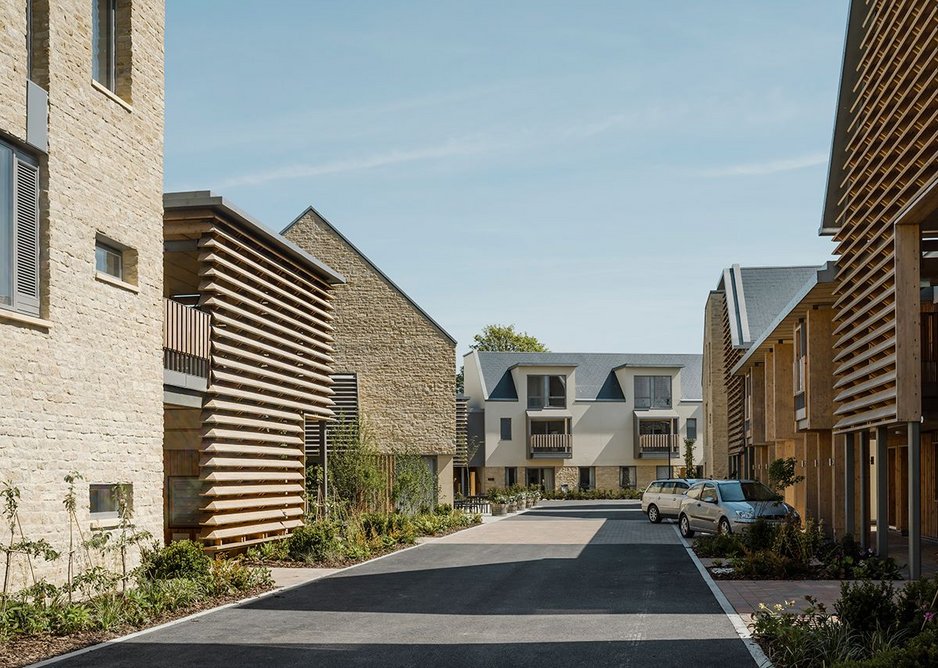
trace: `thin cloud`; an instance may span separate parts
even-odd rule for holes
[[[243,186],[256,186],[275,181],[314,177],[333,174],[361,171],[405,163],[473,155],[483,153],[494,149],[497,145],[484,141],[471,141],[465,140],[408,150],[398,150],[356,158],[309,164],[298,164],[232,177],[219,183],[219,187],[223,188]]]
[[[826,153],[819,152],[799,157],[754,163],[747,163],[716,168],[700,172],[701,176],[714,178],[732,176],[752,176],[767,175],[803,169],[822,165],[827,163],[828,157]]]

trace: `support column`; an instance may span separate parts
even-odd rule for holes
[[[855,451],[854,444],[855,434],[851,432],[844,435],[844,491],[845,513],[845,533],[855,535],[856,529],[855,520]]]
[[[867,550],[870,546],[869,542],[871,521],[870,484],[870,432],[866,430],[860,433],[859,477],[860,487],[859,491],[860,501],[860,529],[859,542],[862,549]]]
[[[876,431],[876,448],[875,461],[877,498],[876,503],[877,525],[876,552],[879,557],[884,558],[888,555],[888,467],[888,452],[887,445],[888,431],[886,427],[878,427]]]
[[[909,529],[908,533],[909,549],[909,556],[908,565],[911,579],[918,579],[921,575],[921,480],[920,476],[921,462],[920,422],[908,422],[908,517]]]

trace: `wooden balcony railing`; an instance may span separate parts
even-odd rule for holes
[[[646,434],[639,436],[639,451],[641,456],[669,456],[678,455],[681,442],[679,434]]]
[[[529,437],[529,458],[568,458],[572,457],[572,434],[531,434]]]
[[[210,345],[210,318],[209,314],[171,299],[164,299],[164,324],[163,331],[164,369],[181,373],[203,377],[208,377]]]

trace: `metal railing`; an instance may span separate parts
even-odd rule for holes
[[[164,369],[181,373],[208,378],[210,346],[210,318],[209,314],[171,299],[164,299],[164,322],[163,331]]]
[[[460,499],[457,499],[454,503],[454,509],[470,513],[474,513],[487,514],[491,512],[489,499],[481,496],[471,496]]]

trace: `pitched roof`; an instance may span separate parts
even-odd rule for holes
[[[518,400],[518,394],[509,370],[517,366],[576,366],[576,400],[586,401],[597,400],[623,401],[625,397],[614,370],[624,367],[645,368],[682,368],[680,401],[702,401],[702,354],[634,354],[612,353],[557,353],[483,352],[473,351],[478,360],[483,383],[489,400]]]
[[[288,231],[308,215],[312,214],[319,222],[325,226],[337,236],[383,279],[390,287],[396,291],[408,302],[436,329],[455,346],[457,343],[456,339],[452,336],[408,295],[356,246],[312,206],[309,206],[280,232],[285,236]]]
[[[738,264],[724,270],[718,288],[726,293],[733,345],[739,348],[747,348],[764,333],[777,316],[803,287],[824,266],[756,267],[742,267]]]

